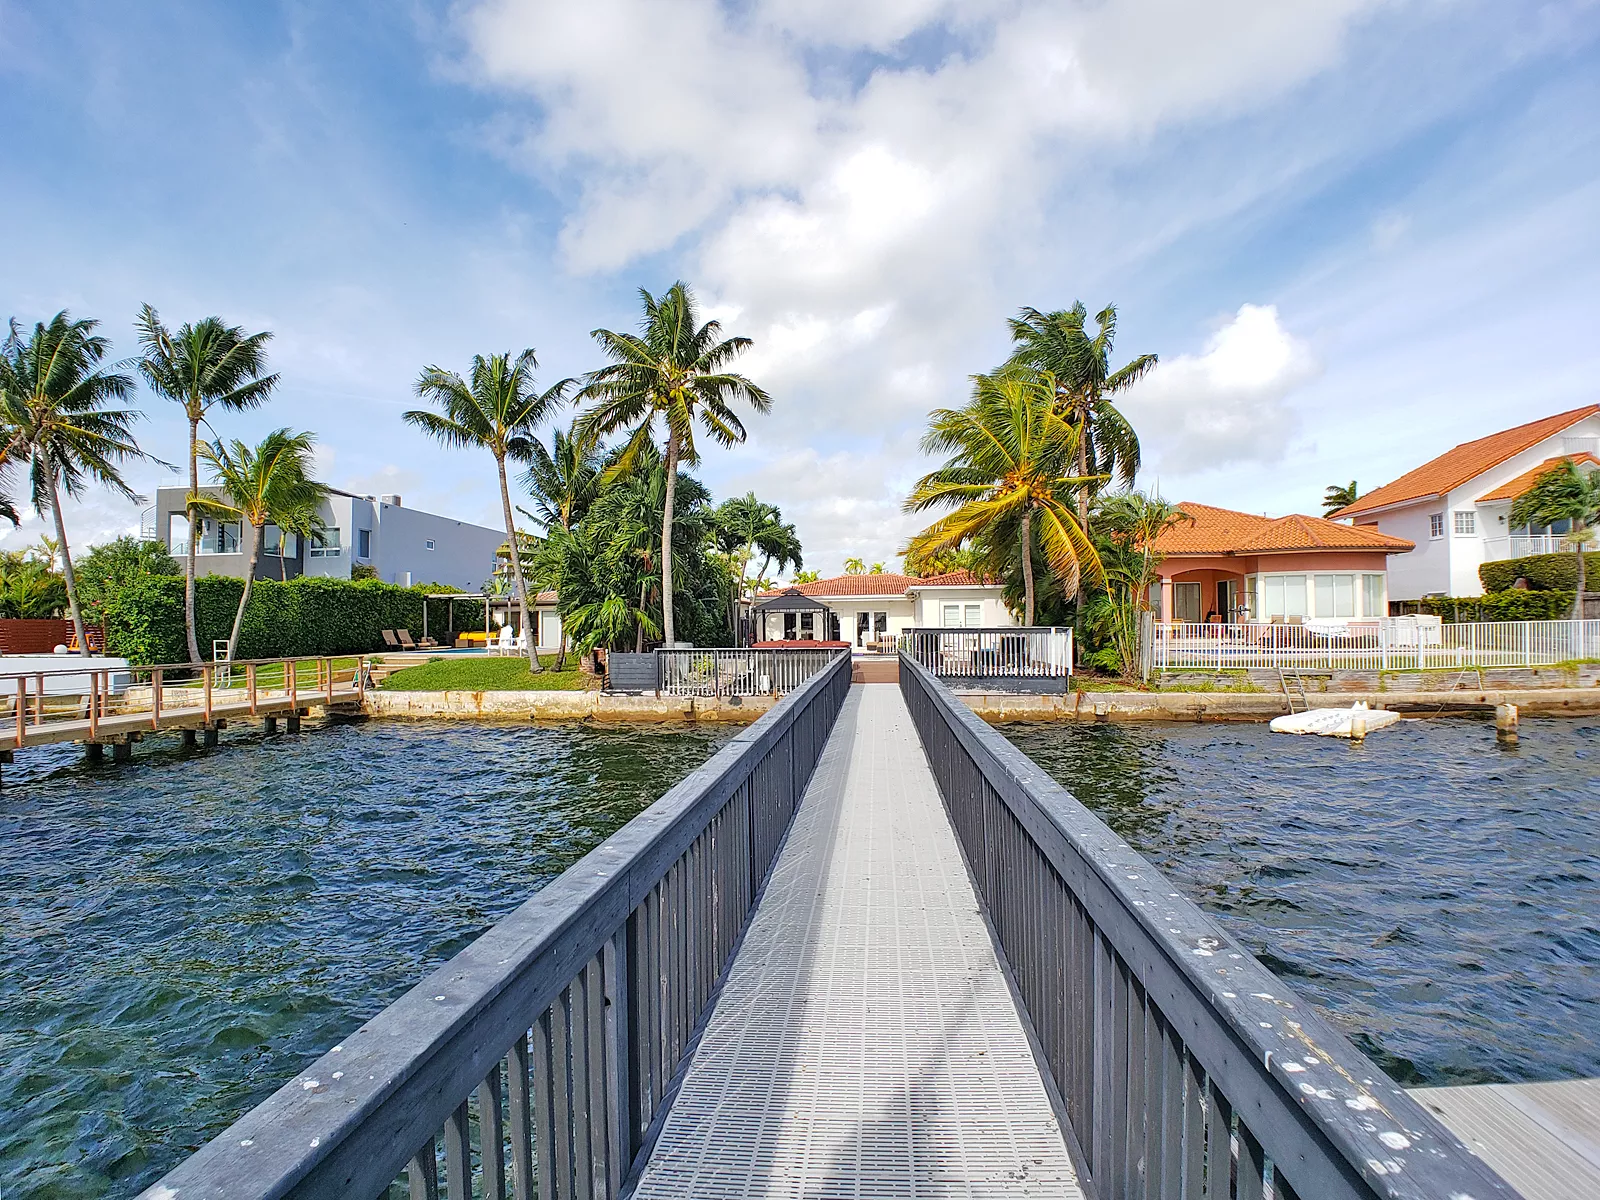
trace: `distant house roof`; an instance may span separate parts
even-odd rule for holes
[[[1163,556],[1204,555],[1243,555],[1301,551],[1379,551],[1398,554],[1415,548],[1413,542],[1381,533],[1371,527],[1345,525],[1326,519],[1296,514],[1275,518],[1187,502],[1178,506],[1193,518],[1193,523],[1181,522],[1158,537],[1152,547]]]
[[[1581,466],[1587,465],[1600,466],[1600,459],[1588,452],[1580,452],[1576,454],[1551,457],[1523,474],[1478,498],[1478,502],[1503,501],[1515,500],[1531,488],[1539,477],[1569,459]]]
[[[1396,504],[1443,495],[1553,435],[1589,416],[1600,414],[1600,405],[1593,404],[1550,416],[1459,445],[1330,515],[1335,518],[1355,516]]]
[[[791,589],[809,597],[836,597],[897,596],[908,595],[914,590],[933,587],[958,587],[995,586],[995,581],[984,579],[968,571],[957,571],[935,576],[921,577],[891,573],[869,574],[849,574],[810,582]],[[761,593],[762,600],[781,595],[778,590]]]

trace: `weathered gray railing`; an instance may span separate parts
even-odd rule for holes
[[[1076,1151],[1100,1200],[1163,1198],[1290,1198],[1400,1197],[1463,1200],[1517,1195],[1398,1086],[1081,804],[976,716],[912,658],[900,656],[902,690],[1066,1116]]]
[[[661,695],[720,697],[783,694],[796,689],[822,670],[845,651],[825,648],[707,649],[656,650],[657,688]]]
[[[143,1194],[150,1200],[265,1200],[277,1197],[374,1198],[405,1176],[412,1200],[491,1198],[616,1198],[649,1145],[697,1031],[849,688],[849,655],[840,656],[647,810]]]

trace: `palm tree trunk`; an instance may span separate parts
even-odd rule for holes
[[[666,473],[662,533],[662,592],[664,641],[670,648],[676,640],[673,598],[673,586],[671,534],[673,530],[676,477],[679,454],[678,440],[675,432],[669,431],[666,462]]]
[[[521,563],[519,542],[510,498],[504,456],[497,456],[497,464],[504,516],[508,532],[513,572],[519,602],[523,632],[526,644],[530,672],[538,672],[540,668],[537,652],[535,631],[530,627],[526,582]]]
[[[264,527],[260,527],[250,524],[252,545],[242,594],[228,642],[228,658],[231,663],[235,657],[245,612],[251,596],[255,574],[258,566],[263,540]]]
[[[1576,585],[1573,616],[1573,620],[1582,620],[1584,616],[1584,595],[1586,584],[1586,565],[1583,540],[1574,539],[1574,544],[1577,555],[1576,570]],[[1582,521],[1574,520],[1572,526],[1574,535],[1582,532]]]
[[[46,460],[45,464],[50,490],[51,505],[57,532],[70,611],[81,656],[90,657],[91,653],[79,602],[74,569],[72,563],[61,510],[54,463]]]
[[[1032,627],[1034,623],[1035,609],[1035,583],[1031,552],[1031,509],[1024,508],[1021,525],[1021,547],[1025,594],[1025,626]]]
[[[186,560],[185,591],[185,613],[186,633],[191,663],[198,665],[202,663],[197,636],[196,605],[196,554],[199,524],[199,515],[192,502],[188,505],[189,533]],[[189,492],[191,499],[198,494],[198,417],[191,417],[189,451]]]

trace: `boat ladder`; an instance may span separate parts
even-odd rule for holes
[[[1309,710],[1310,706],[1306,696],[1303,680],[1298,670],[1292,669],[1286,671],[1279,667],[1278,672],[1283,693],[1288,700],[1291,714],[1297,711],[1296,704],[1297,699],[1301,710]]]

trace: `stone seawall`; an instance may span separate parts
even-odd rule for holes
[[[433,691],[368,691],[364,711],[375,716],[423,719],[458,718],[485,720],[586,720],[642,723],[676,721],[751,723],[775,703],[770,696],[728,699],[696,697],[616,695],[599,692],[529,691]]]
[[[1076,692],[1061,696],[1019,695],[992,693],[967,693],[960,696],[983,720],[995,724],[1019,721],[1072,722],[1151,720],[1186,721],[1265,721],[1289,711],[1288,699],[1281,694],[1214,692]],[[1600,689],[1588,688],[1515,690],[1389,692],[1365,697],[1370,707],[1392,709],[1413,715],[1489,714],[1497,704],[1515,703],[1523,716],[1578,716],[1600,714]],[[1310,697],[1311,707],[1345,707],[1362,697],[1347,695]]]

